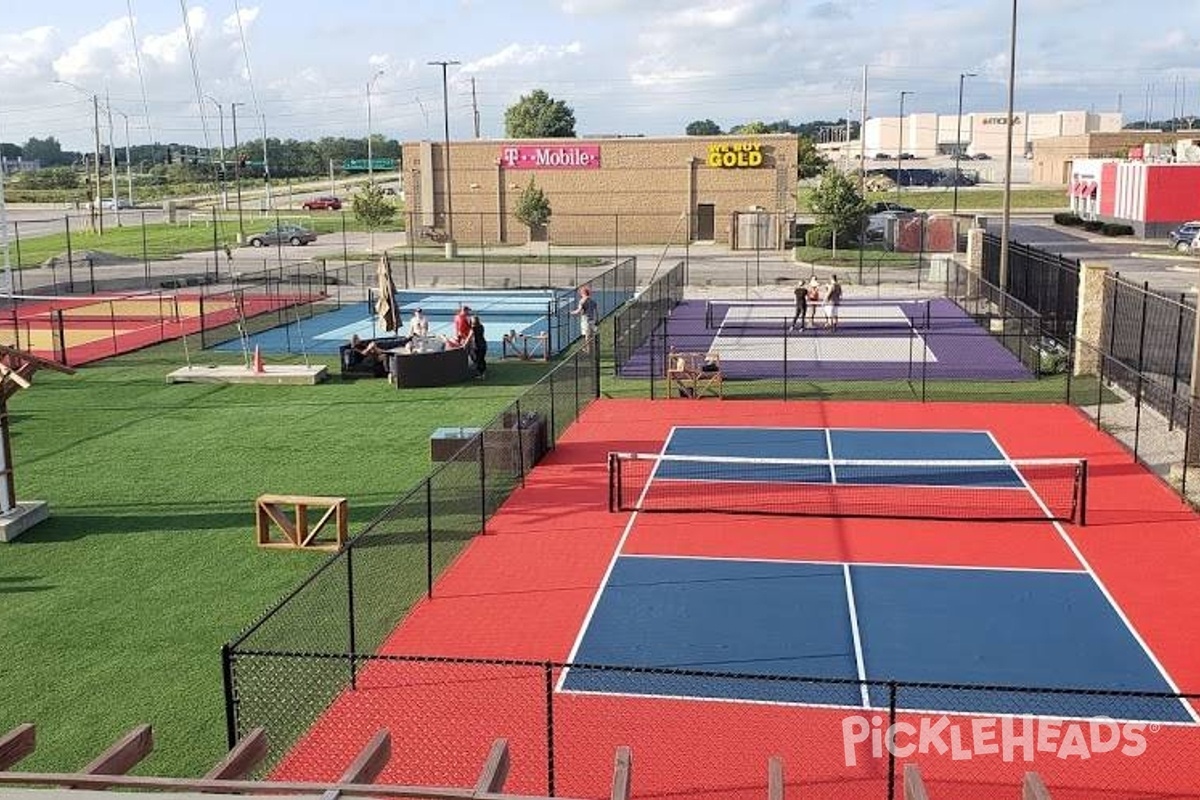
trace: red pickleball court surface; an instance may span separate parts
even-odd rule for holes
[[[380,727],[392,731],[393,753],[383,781],[469,786],[495,737],[508,738],[513,758],[507,791],[547,792],[549,750],[553,746],[554,790],[562,796],[607,796],[615,747],[632,747],[635,797],[763,797],[769,756],[783,757],[789,797],[887,798],[889,762],[866,741],[847,745],[846,726],[877,723],[877,712],[823,703],[790,704],[679,695],[635,696],[623,691],[564,691],[561,670],[527,662],[566,662],[572,656],[616,555],[919,567],[957,567],[1092,574],[1166,678],[1183,691],[1200,686],[1189,610],[1200,607],[1200,519],[1170,490],[1074,409],[1064,406],[763,402],[662,402],[603,400],[593,404],[439,580],[434,599],[420,603],[384,644],[382,656],[361,669],[356,689],[343,692],[275,770],[281,779],[334,780]],[[747,426],[762,421],[774,427],[988,431],[1011,459],[1081,457],[1089,461],[1088,525],[1054,525],[1047,521],[998,522],[719,514],[637,514],[608,512],[606,456],[610,451],[659,452],[676,426]],[[943,710],[922,705],[922,711],[900,708],[896,718],[917,728],[945,717],[966,743],[942,753],[935,742],[896,761],[918,763],[933,797],[983,798],[1016,796],[1024,772],[1038,771],[1057,798],[1200,797],[1200,775],[1190,768],[1200,753],[1200,729],[1190,722],[1143,724],[1107,751],[1108,727],[1082,757],[1075,737],[1095,736],[1085,720],[1054,721],[1014,708],[1014,716]],[[1005,717],[1034,744],[992,754],[986,740],[973,750],[973,724],[999,732]],[[518,660],[520,664],[441,663],[420,656]]]

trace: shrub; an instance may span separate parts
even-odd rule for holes
[[[1067,226],[1078,226],[1083,224],[1083,220],[1077,215],[1071,212],[1060,212],[1053,215],[1053,221],[1057,224]]]
[[[1099,232],[1103,227],[1104,223],[1096,220],[1088,220],[1083,222],[1083,227],[1085,231],[1092,232]]]
[[[805,232],[805,243],[808,247],[824,249],[832,249],[833,235],[832,229],[826,226],[818,225],[811,228]]]
[[[1127,224],[1119,223],[1106,223],[1102,225],[1101,232],[1107,236],[1130,236],[1134,235],[1134,231],[1133,227]]]

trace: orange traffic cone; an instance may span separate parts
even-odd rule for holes
[[[260,347],[256,345],[254,353],[253,364],[253,371],[260,374],[265,372],[263,362],[260,351]]]

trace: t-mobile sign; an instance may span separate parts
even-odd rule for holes
[[[508,169],[600,169],[600,145],[517,145],[503,147],[500,158],[501,164]]]

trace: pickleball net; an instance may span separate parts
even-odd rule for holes
[[[839,517],[878,517],[986,521],[1055,520],[1086,525],[1087,460],[1066,458],[995,460],[793,459],[632,453],[614,452],[608,456],[610,511],[758,514]]]
[[[929,329],[943,320],[932,312],[930,300],[925,299],[901,300],[889,303],[844,303],[839,306],[839,328],[852,328],[857,327],[880,332],[890,330],[908,331]],[[796,310],[793,302],[762,300],[710,300],[705,302],[705,327],[710,330],[741,329],[777,331],[791,326]],[[807,306],[809,314],[814,315],[817,325],[825,322],[821,302]],[[959,323],[964,319],[960,313],[943,319],[948,323]]]

